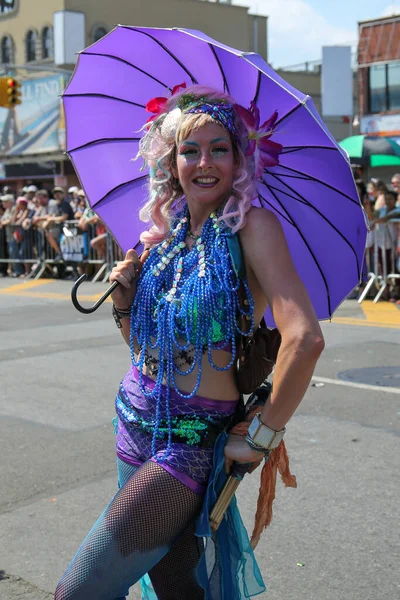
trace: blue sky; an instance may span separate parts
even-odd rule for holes
[[[269,38],[268,43],[268,58],[273,67],[288,66],[307,61],[317,60],[322,57],[322,45],[356,45],[357,35],[357,22],[392,14],[400,14],[400,0],[393,1],[387,0],[232,0],[232,4],[250,6],[250,12],[269,16],[268,25]]]

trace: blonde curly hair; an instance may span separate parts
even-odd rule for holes
[[[234,104],[234,100],[228,95],[208,87],[196,85],[183,90],[169,99],[162,114],[149,125],[144,125],[145,132],[140,142],[138,155],[144,159],[145,166],[149,166],[150,170],[148,191],[149,199],[140,211],[139,216],[142,221],[151,223],[150,229],[141,234],[141,242],[147,245],[157,244],[164,240],[170,231],[172,221],[177,210],[184,205],[184,195],[178,179],[173,176],[173,168],[176,163],[176,149],[181,141],[208,123],[222,124],[207,113],[186,113],[177,107],[179,100],[183,95],[190,94],[211,102],[221,101]],[[228,130],[234,153],[234,159],[237,166],[230,195],[225,201],[220,219],[235,233],[245,225],[247,213],[257,192],[255,186],[253,156],[246,157],[244,151],[247,144],[247,132],[237,113],[234,124],[239,135],[234,137]]]

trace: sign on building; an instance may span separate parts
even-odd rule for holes
[[[322,61],[321,92],[322,98],[322,112],[323,116],[353,116],[353,77],[351,65],[351,47],[343,46],[323,46]]]
[[[0,108],[0,155],[7,156],[30,155],[65,150],[65,127],[60,96],[65,86],[65,78],[61,75],[53,75],[46,77],[22,81],[22,103],[12,108]]]

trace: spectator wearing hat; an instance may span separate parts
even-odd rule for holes
[[[88,210],[91,210],[89,205],[86,199],[85,193],[84,193],[83,189],[79,189],[77,193],[77,203],[76,208],[74,212],[74,218],[78,220],[85,214],[85,216],[88,212]],[[93,211],[92,212],[94,215]]]
[[[47,189],[41,189],[36,192],[34,197],[35,211],[32,217],[32,223],[39,227],[47,220],[48,216],[49,195]]]
[[[0,227],[5,230],[5,234],[8,252],[8,257],[10,261],[8,265],[7,274],[10,276],[16,277],[23,273],[20,263],[13,262],[18,259],[18,245],[13,236],[14,230],[13,220],[15,216],[16,210],[15,200],[13,194],[4,194],[0,199],[4,209],[4,212],[0,222]]]
[[[38,259],[42,259],[46,257],[43,254],[44,248],[44,244],[46,233],[44,227],[45,223],[48,221],[49,215],[49,195],[47,189],[41,189],[36,192],[35,199],[36,209],[32,217],[32,224],[36,227],[35,244],[35,252]],[[59,246],[55,244],[52,247],[55,252],[59,251]],[[53,240],[52,239],[48,241],[51,246]]]
[[[52,194],[54,199],[59,200],[60,198],[64,199],[65,195],[65,191],[63,187],[59,186],[55,186],[52,190]]]
[[[27,219],[29,214],[28,203],[28,199],[24,196],[19,196],[16,201],[16,208],[12,222],[14,226],[13,238],[17,244],[18,250],[18,258],[22,261],[28,259],[28,244],[29,240],[26,228],[23,227],[23,222]],[[25,273],[20,273],[20,278],[28,275],[30,270],[29,263],[24,263],[24,269]]]
[[[22,195],[26,197],[28,201],[28,207],[31,211],[35,209],[35,204],[34,200],[36,193],[39,189],[34,185],[30,185],[25,187],[22,191]]]
[[[58,261],[62,261],[62,256],[59,242],[63,223],[68,220],[73,220],[74,217],[72,208],[68,202],[64,199],[65,193],[63,188],[57,186],[52,190],[54,198],[48,202],[48,215],[42,226],[46,232],[46,239],[55,252],[54,260]]]
[[[38,190],[37,186],[36,186],[32,184],[23,189],[25,197],[29,200],[28,201],[32,200]]]
[[[78,194],[79,188],[76,186],[71,186],[68,190],[68,192],[69,202],[72,208],[74,213],[76,212],[78,204]]]

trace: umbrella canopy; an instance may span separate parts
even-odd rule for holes
[[[400,145],[390,138],[374,136],[357,135],[346,138],[340,142],[340,146],[345,149],[349,156],[351,161],[357,161],[360,165],[369,167],[392,166],[400,165]]]
[[[320,117],[311,99],[291,86],[275,73],[259,55],[240,51],[224,45],[197,31],[182,29],[166,29],[118,26],[106,36],[80,53],[74,74],[63,95],[66,120],[67,150],[91,205],[107,225],[123,250],[134,247],[146,225],[138,220],[138,211],[147,198],[147,173],[142,171],[140,161],[132,160],[137,154],[141,128],[150,115],[144,109],[150,98],[169,96],[175,85],[185,82],[188,86],[199,83],[229,93],[237,103],[247,108],[253,100],[260,110],[260,122],[266,121],[276,109],[279,113],[272,140],[285,146],[277,166],[265,168],[258,182],[258,196],[254,201],[255,205],[268,208],[277,215],[282,225],[296,268],[308,291],[318,317],[326,320],[360,280],[367,229],[346,153],[335,141]],[[272,316],[267,314],[267,322],[272,323]],[[260,253],[264,249],[260,239]]]

